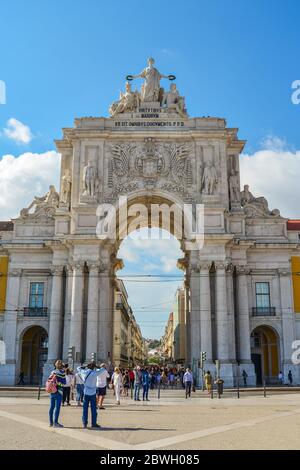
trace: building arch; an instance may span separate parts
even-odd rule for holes
[[[251,336],[251,359],[254,364],[257,380],[257,384],[261,385],[264,381],[268,384],[273,384],[277,382],[280,369],[280,337],[278,332],[275,327],[265,324],[257,325],[252,331]]]
[[[46,364],[48,352],[48,333],[45,328],[39,325],[30,325],[23,330],[20,336],[20,352],[19,373],[23,373],[24,377],[24,383],[27,385],[35,385],[39,384],[42,376],[44,364]]]

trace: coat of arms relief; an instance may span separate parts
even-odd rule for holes
[[[159,189],[181,194],[184,197],[188,197],[190,187],[192,183],[191,154],[192,149],[190,143],[168,143],[158,142],[152,138],[146,138],[143,143],[120,143],[109,146],[109,161],[108,188],[105,194],[105,201],[113,200],[119,194],[125,194],[135,190],[144,189]]]

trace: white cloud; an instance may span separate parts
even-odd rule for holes
[[[8,220],[15,217],[19,214],[20,209],[29,205],[35,195],[42,195],[46,193],[50,184],[54,184],[58,188],[59,181],[60,159],[60,155],[54,151],[50,151],[40,154],[27,152],[17,157],[10,155],[4,155],[0,161],[0,220]]]
[[[256,196],[263,196],[268,200],[270,209],[278,208],[281,212],[282,216],[290,218],[300,218],[300,151],[288,151],[285,141],[273,137],[266,140],[267,148],[259,151],[251,155],[242,155],[240,162],[241,170],[241,185],[249,184],[251,192]]]
[[[16,143],[27,144],[32,140],[33,136],[29,127],[18,120],[14,118],[10,118],[7,122],[7,128],[4,128],[4,135],[10,139],[15,141]]]

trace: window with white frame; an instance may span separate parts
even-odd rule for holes
[[[256,307],[259,308],[269,308],[271,304],[270,299],[270,283],[268,282],[257,282],[255,283],[256,301]]]
[[[44,282],[31,282],[30,284],[29,305],[30,308],[43,308],[44,298]]]

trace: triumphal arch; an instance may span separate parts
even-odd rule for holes
[[[221,363],[221,374],[228,386],[235,383],[238,367],[248,373],[248,384],[255,383],[254,365],[251,359],[251,332],[262,323],[273,328],[277,335],[279,360],[291,368],[291,344],[296,335],[291,305],[289,260],[292,247],[287,241],[286,221],[277,210],[270,210],[264,197],[254,197],[246,185],[241,192],[239,156],[246,142],[238,138],[236,128],[229,128],[222,117],[189,117],[185,98],[177,88],[174,75],[161,74],[150,57],[142,73],[127,75],[124,90],[109,108],[110,117],[83,117],[75,119],[74,128],[64,128],[62,139],[54,141],[61,156],[60,193],[51,186],[45,196],[35,198],[30,206],[21,210],[20,216],[14,220],[13,243],[6,247],[10,254],[10,274],[8,286],[8,302],[16,304],[16,292],[20,292],[18,303],[25,305],[31,277],[44,280],[48,314],[43,318],[30,318],[31,323],[43,327],[48,335],[48,355],[44,370],[45,377],[57,357],[67,358],[69,348],[74,348],[77,363],[87,359],[95,352],[99,360],[110,360],[113,347],[113,291],[116,272],[123,262],[116,256],[121,238],[135,218],[131,209],[135,203],[149,208],[153,203],[179,206],[202,207],[204,243],[193,244],[185,232],[180,240],[184,256],[178,263],[185,272],[187,343],[186,363],[191,365],[197,375],[201,350],[206,352],[206,368],[212,367],[216,358]],[[9,381],[20,369],[20,340],[26,325],[11,311],[7,311],[4,322],[4,336],[7,340],[7,365],[3,367]],[[274,301],[282,313],[270,321],[271,310],[261,311],[261,315],[255,315],[255,282],[270,281]],[[147,226],[156,223],[143,213],[139,220]],[[105,234],[100,231],[110,220],[115,229]],[[170,231],[176,235],[176,224],[180,226],[171,214]],[[123,205],[127,203],[127,217],[120,214],[120,197]],[[161,227],[161,218],[157,217],[157,225]],[[111,216],[108,208],[115,208]]]

